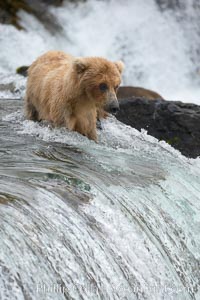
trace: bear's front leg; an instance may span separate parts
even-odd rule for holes
[[[89,119],[85,118],[79,118],[78,120],[77,118],[73,129],[72,130],[76,131],[92,140],[97,141],[96,124],[96,119],[94,120]]]
[[[87,130],[87,134],[86,134],[88,138],[95,141],[96,143],[97,141],[97,133],[96,129],[97,117],[96,111],[93,111],[88,117]]]
[[[96,129],[92,130],[87,133],[87,137],[90,139],[95,141],[96,143],[97,141],[97,136]]]

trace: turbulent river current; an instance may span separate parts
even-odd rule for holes
[[[47,123],[35,123],[24,119],[22,98],[25,90],[26,79],[14,74],[17,67],[21,65],[28,65],[39,55],[47,50],[53,49],[64,50],[75,55],[101,55],[113,60],[123,59],[126,66],[122,83],[154,89],[168,99],[178,99],[200,103],[199,5],[196,1],[126,0],[94,1],[90,0],[76,5],[66,3],[61,8],[50,8],[52,14],[62,28],[61,32],[53,35],[32,16],[23,12],[19,13],[22,25],[26,30],[19,31],[10,25],[0,25],[0,169],[0,300],[124,300],[200,300],[200,159],[187,159],[169,145],[150,136],[144,130],[140,132],[117,121],[113,116],[102,122],[102,130],[98,131],[98,144],[76,133],[61,129],[53,128]],[[182,3],[180,7],[172,9],[164,6],[168,3]]]
[[[0,237],[0,299],[6,300],[43,299],[150,299],[200,299],[199,285],[200,281],[199,263],[200,253],[200,159],[187,159],[164,142],[159,142],[154,138],[120,123],[113,117],[103,122],[103,130],[98,132],[98,144],[76,133],[71,133],[64,129],[53,128],[48,125],[25,120],[23,116],[22,100],[7,100],[0,101]]]

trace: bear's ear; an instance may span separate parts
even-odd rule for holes
[[[88,64],[84,61],[85,60],[81,58],[77,58],[74,62],[74,65],[75,69],[78,74],[82,74],[88,67]]]
[[[115,64],[120,73],[122,73],[122,72],[124,68],[124,63],[122,61],[118,61],[116,62],[115,63]]]

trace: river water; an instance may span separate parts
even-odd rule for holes
[[[98,132],[99,143],[97,144],[78,134],[62,129],[51,128],[49,124],[26,121],[23,116],[23,100],[0,100],[0,274],[0,300],[27,299],[39,300],[54,299],[153,299],[200,299],[199,283],[200,279],[199,263],[200,253],[200,159],[187,159],[167,144],[134,129],[122,124],[113,117],[103,123],[103,130]]]
[[[12,26],[0,24],[0,81],[1,87],[0,98],[0,300],[27,300],[97,299],[132,300],[136,299],[155,300],[200,300],[200,158],[189,160],[164,142],[159,142],[142,130],[141,132],[122,124],[113,117],[102,123],[103,130],[98,132],[98,145],[77,133],[72,133],[63,128],[59,129],[53,128],[48,123],[35,123],[24,119],[22,98],[27,80],[14,74],[19,65],[29,65],[37,56],[50,49],[64,50],[74,55],[100,55],[112,60],[122,59],[126,66],[122,83],[154,89],[165,98],[200,103],[199,4],[194,0],[183,0],[177,9],[164,8],[157,5],[155,0],[142,1],[138,0],[98,1],[91,0],[77,5],[65,3],[61,8],[51,8],[51,12],[62,28],[61,32],[53,35],[31,15],[20,11],[21,23],[27,30],[19,31]]]

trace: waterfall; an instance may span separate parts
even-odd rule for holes
[[[179,100],[200,103],[200,60],[199,45],[200,11],[199,4],[192,0],[174,1],[157,1],[123,0],[97,1],[92,0],[76,4],[64,2],[64,6],[50,9],[62,30],[53,35],[37,20],[32,16],[20,11],[21,24],[28,31],[19,31],[12,26],[0,25],[0,32],[1,36],[0,43],[1,48],[0,67],[0,72],[13,72],[20,65],[30,64],[37,56],[50,49],[60,49],[77,56],[100,55],[112,60],[121,59],[125,62],[125,69],[123,81],[124,85],[141,86],[158,91],[165,99]]]
[[[0,97],[0,127],[0,300],[60,300],[64,299],[85,300],[91,299],[132,300],[200,300],[200,213],[200,158],[188,159],[166,143],[121,123],[112,117],[102,123],[102,130],[98,130],[98,144],[75,132],[70,132],[64,128],[54,128],[45,123],[25,120],[23,112],[23,100],[12,99],[12,91],[1,91]],[[24,12],[20,12],[21,22],[26,31],[20,31],[9,25],[0,25],[0,81],[4,84],[13,84],[14,94],[20,97],[24,92],[26,79],[14,74],[17,67],[21,65],[28,65],[40,54],[50,49],[60,49],[75,55],[101,55],[113,60],[123,59],[126,66],[123,83],[154,89],[166,98],[200,102],[199,73],[199,7],[194,1],[128,0],[91,1],[74,4],[64,3],[62,7],[51,8],[51,12],[57,19],[61,31],[53,35],[34,17]]]

